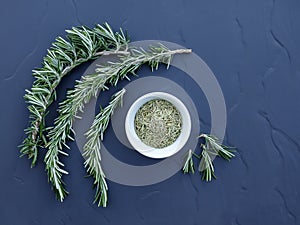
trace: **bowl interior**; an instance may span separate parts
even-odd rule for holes
[[[184,146],[188,139],[191,131],[191,122],[190,115],[187,109],[183,103],[179,99],[172,95],[164,92],[152,92],[142,96],[135,101],[130,108],[127,114],[125,122],[125,129],[127,137],[130,143],[137,151],[146,156],[152,158],[165,158],[170,156],[174,154],[180,150]],[[142,107],[144,104],[153,99],[162,99],[167,101],[174,105],[181,115],[182,121],[182,128],[181,132],[179,136],[174,143],[164,148],[155,148],[147,145],[140,140],[135,131],[135,116],[140,107]]]

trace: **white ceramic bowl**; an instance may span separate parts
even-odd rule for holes
[[[190,115],[187,109],[183,103],[179,99],[172,95],[164,92],[152,92],[142,96],[135,101],[130,108],[127,114],[125,122],[125,129],[127,137],[130,143],[137,151],[145,156],[152,158],[156,158],[156,159],[169,157],[177,152],[184,146],[188,139],[190,135],[191,129],[191,120]],[[135,131],[135,127],[134,123],[136,114],[140,107],[144,105],[147,102],[154,99],[163,99],[173,104],[180,113],[182,120],[182,128],[181,132],[179,136],[174,143],[164,148],[158,149],[147,145],[142,142],[137,135]]]

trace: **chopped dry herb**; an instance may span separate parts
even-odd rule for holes
[[[153,99],[144,104],[137,112],[135,116],[135,131],[137,135],[141,140],[145,144],[152,147],[161,149],[170,145],[174,143],[179,136],[181,132],[182,126],[182,120],[181,115],[174,105],[167,101],[163,99]]]

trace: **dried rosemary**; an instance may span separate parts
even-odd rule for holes
[[[145,144],[152,147],[161,149],[170,145],[174,143],[181,133],[182,123],[180,112],[176,109],[174,105],[167,101],[162,99],[155,99],[147,102],[140,108],[136,114],[135,119],[135,131],[137,135],[141,140]]]

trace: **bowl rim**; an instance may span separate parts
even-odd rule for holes
[[[125,121],[125,129],[126,135],[129,141],[133,148],[143,155],[148,157],[157,159],[170,157],[182,149],[182,148],[187,142],[191,132],[191,119],[190,114],[188,110],[182,101],[173,95],[165,92],[150,92],[143,95],[134,101],[130,107],[127,113]],[[167,101],[171,103],[178,110],[181,115],[182,121],[182,125],[181,132],[177,139],[170,145],[163,148],[155,148],[147,145],[143,143],[137,135],[135,131],[134,124],[135,116],[138,110],[147,102],[154,99],[162,99]]]

